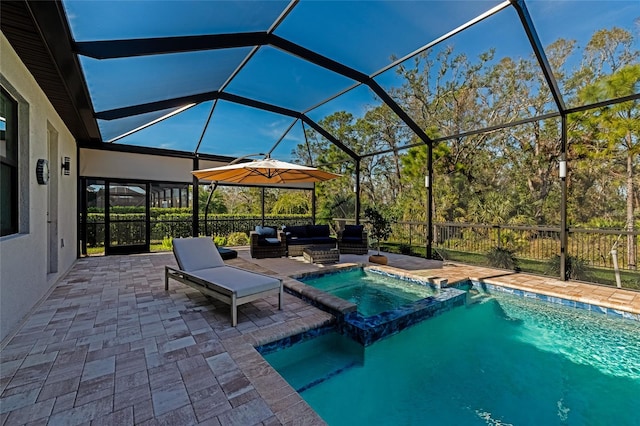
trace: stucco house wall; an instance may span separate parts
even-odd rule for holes
[[[60,277],[65,274],[74,263],[77,255],[77,169],[78,164],[76,142],[47,98],[5,37],[0,32],[0,85],[18,102],[19,148],[19,233],[0,237],[0,341],[11,335],[37,303],[48,294]],[[49,185],[38,185],[36,178],[36,164],[38,159],[48,159],[51,171]],[[71,170],[69,175],[63,175],[61,165],[62,157],[70,157]],[[51,315],[56,313],[52,308]]]

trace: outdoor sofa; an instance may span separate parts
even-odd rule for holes
[[[302,256],[304,248],[327,249],[336,248],[336,238],[330,236],[330,230],[329,225],[303,225],[301,226],[288,226],[284,228],[284,232],[286,239],[287,252],[288,256]]]
[[[279,294],[278,307],[282,310],[283,288],[282,280],[271,276],[257,273],[227,265],[223,261],[213,241],[209,238],[177,238],[173,240],[173,252],[178,264],[178,269],[165,265],[165,291],[168,291],[168,284],[170,278],[181,282],[198,290],[207,295],[230,305],[231,311],[231,323],[234,328],[237,324],[237,306],[273,294]]]

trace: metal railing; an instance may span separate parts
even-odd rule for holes
[[[523,271],[554,276],[559,276],[560,272],[554,266],[554,262],[558,263],[561,251],[561,227],[474,224],[447,222],[433,224],[432,255],[443,259],[488,266],[487,253],[496,248],[504,248],[510,250],[518,260]],[[622,275],[623,287],[640,289],[640,273],[637,269],[639,231],[570,228],[567,232],[567,263],[565,269],[584,269],[578,279],[610,285],[615,284],[614,268],[616,263]],[[392,233],[386,243],[390,249],[395,249],[402,253],[426,257],[428,228],[425,222],[399,221],[392,224]],[[333,219],[338,227],[355,223],[354,219]]]
[[[161,242],[165,237],[192,237],[192,219],[188,217],[176,219],[161,219],[151,218],[149,225],[151,230],[151,242]],[[210,216],[207,221],[209,232],[215,236],[227,236],[235,232],[242,232],[247,234],[257,226],[262,224],[262,216],[238,218],[219,218]],[[97,219],[92,217],[87,223],[87,231],[86,240],[89,247],[103,246],[105,239],[105,221],[103,217]],[[122,241],[125,235],[128,240],[133,233],[139,239],[139,233],[126,224],[133,223],[140,225],[140,220],[112,220],[111,232],[113,241]],[[268,226],[291,226],[308,224],[312,222],[312,217],[299,217],[265,216],[264,223]],[[199,226],[202,233],[205,229],[203,217],[200,217]]]
[[[555,258],[559,257],[561,250],[561,229],[556,227],[474,224],[447,222],[433,224],[432,254],[447,260],[483,265],[487,265],[486,253],[499,246],[511,250],[520,261],[523,271],[555,276],[549,266]],[[625,287],[640,289],[640,274],[637,269],[639,231],[570,228],[567,233],[567,254],[574,265],[584,266],[595,272],[588,275],[584,280],[606,284],[614,283],[614,265],[613,248],[618,268],[622,273]],[[426,223],[415,221],[400,221],[392,224],[392,233],[386,243],[402,253],[426,257],[428,228]],[[208,228],[211,234],[217,236],[227,236],[235,232],[243,232],[247,234],[257,226],[262,224],[262,218],[258,216],[239,218],[208,217]],[[151,241],[161,241],[165,237],[184,237],[191,236],[192,223],[190,219],[151,219]],[[278,217],[265,216],[264,224],[278,227],[311,223],[311,217]],[[87,224],[89,245],[104,242],[104,221],[92,221]],[[337,218],[333,220],[335,230],[343,228],[345,224],[355,224],[355,219]],[[204,220],[200,217],[200,229],[204,231]]]
[[[438,249],[462,251],[479,254],[485,254],[496,247],[506,248],[514,251],[519,258],[533,260],[545,260],[560,253],[560,229],[551,227],[514,226],[474,224],[450,223],[436,223],[434,227],[434,238],[433,247]]]
[[[250,231],[254,230],[257,225],[262,225],[262,217],[235,218],[222,218],[208,217],[207,222],[207,228],[212,235],[217,236],[226,236],[235,232],[244,232],[248,235]],[[279,228],[283,226],[292,226],[310,224],[312,221],[312,217],[293,217],[271,216],[265,216],[264,221],[265,226],[271,226]],[[204,233],[205,226],[204,219],[200,218],[200,230]]]
[[[614,268],[614,258],[611,250],[615,250],[618,266],[622,270],[637,271],[638,247],[638,231],[615,230],[570,228],[569,233],[568,253],[572,256],[581,259],[588,260],[591,265],[603,268]]]

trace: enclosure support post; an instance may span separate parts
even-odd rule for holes
[[[355,224],[358,225],[360,224],[360,212],[361,208],[360,201],[360,159],[356,159],[355,162],[355,198]]]
[[[192,237],[199,237],[199,181],[197,177],[193,176],[192,179],[192,190],[193,194],[192,211]],[[199,159],[197,155],[193,159],[193,170],[199,170]]]
[[[80,183],[80,203],[79,205],[82,213],[83,221],[82,221],[79,234],[81,239],[80,250],[80,255],[87,256],[87,246],[88,224],[87,214],[88,210],[87,203],[87,180],[88,179],[84,178],[79,179]]]
[[[568,232],[567,225],[567,187],[566,176],[567,172],[566,161],[567,137],[567,116],[563,113],[561,116],[561,145],[560,162],[565,165],[559,168],[559,172],[561,188],[560,223],[560,279],[566,282],[566,269]]]
[[[427,144],[427,177],[426,181],[427,199],[427,241],[425,257],[428,259],[432,259],[433,232],[433,194],[432,190],[433,184],[433,142],[430,140]]]

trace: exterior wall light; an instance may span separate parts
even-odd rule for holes
[[[70,157],[63,157],[63,159],[61,167],[62,170],[64,175],[70,175]]]
[[[567,176],[567,164],[566,160],[560,160],[559,163],[559,177],[562,178],[566,178]]]

